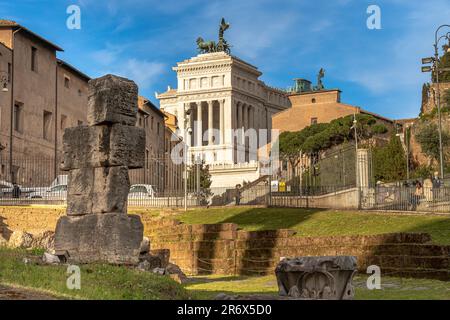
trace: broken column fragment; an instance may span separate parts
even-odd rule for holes
[[[82,263],[95,262],[104,262],[122,264],[136,264],[139,260],[139,250],[143,234],[143,227],[139,216],[127,215],[127,198],[130,186],[128,168],[140,168],[144,166],[145,154],[145,133],[143,129],[135,127],[137,112],[137,86],[133,81],[111,75],[89,81],[88,125],[65,129],[63,140],[63,159],[61,169],[68,171],[67,215],[58,220],[55,235],[55,252],[64,253],[69,261]]]

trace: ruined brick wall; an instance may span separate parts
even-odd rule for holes
[[[145,234],[150,237],[152,249],[170,249],[170,260],[180,266],[185,273],[192,274],[211,274],[256,275],[273,273],[281,257],[351,255],[358,257],[358,270],[365,273],[368,266],[374,264],[381,267],[383,274],[386,274],[450,280],[450,246],[433,245],[429,243],[431,239],[428,234],[409,234],[403,233],[366,236],[306,237],[295,236],[295,232],[291,230],[260,231],[250,232],[238,230],[237,225],[231,223],[207,225],[185,225],[173,220],[161,220],[145,223]]]
[[[384,275],[388,274],[450,280],[450,246],[430,244],[431,237],[427,234],[410,234],[404,233],[364,236],[302,237],[296,236],[295,231],[284,229],[272,231],[258,231],[250,232],[239,230],[236,224],[230,223],[206,225],[187,225],[169,218],[157,219],[148,214],[138,212],[144,225],[144,235],[150,238],[152,250],[159,249],[170,249],[170,262],[177,263],[187,274],[223,274],[236,275],[245,274],[249,275],[272,274],[281,257],[306,256],[350,255],[357,256],[359,272],[365,273],[367,266],[374,264],[380,266]],[[22,230],[33,233],[55,229],[57,219],[65,213],[65,208],[13,207],[0,207],[0,233],[4,227],[9,230]]]
[[[0,207],[0,233],[5,234],[7,230],[13,231],[20,230],[35,234],[45,231],[50,230],[54,231],[58,218],[65,215],[65,207],[46,208],[38,207],[28,207],[12,206],[10,207]]]

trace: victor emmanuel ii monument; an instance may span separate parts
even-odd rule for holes
[[[223,18],[219,28],[219,42],[203,40],[200,36],[197,40],[199,55],[178,63],[173,69],[177,74],[178,89],[169,89],[165,92],[157,95],[162,109],[175,115],[178,119],[179,133],[189,146],[188,159],[202,159],[209,165],[212,178],[212,187],[233,187],[246,181],[253,181],[262,175],[262,158],[268,156],[272,137],[272,115],[290,107],[290,102],[285,92],[268,86],[258,78],[263,74],[256,67],[232,55],[230,46],[224,38],[224,31],[230,27]]]

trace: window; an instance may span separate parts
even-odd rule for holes
[[[138,122],[139,122],[138,126],[141,127],[142,127],[142,118],[140,115],[139,118]]]
[[[62,114],[61,116],[60,123],[60,129],[63,130],[67,127],[67,116]]]
[[[14,130],[20,133],[22,133],[23,129],[23,104],[19,103],[15,103],[14,108],[13,117],[14,123]]]
[[[31,70],[37,72],[37,48],[33,47],[31,47]]]
[[[43,116],[43,138],[47,140],[51,140],[52,134],[52,112],[46,111],[44,111]]]
[[[64,76],[64,85],[66,88],[70,88],[70,78],[68,76]]]
[[[154,118],[155,117],[151,116],[151,130],[153,130],[154,126]]]
[[[82,126],[83,125],[83,121],[79,120],[78,121],[78,126]]]
[[[158,122],[157,125],[157,134],[159,137],[160,133],[160,122]]]
[[[312,103],[316,103],[316,99],[314,97],[311,101]]]
[[[12,64],[10,63],[8,63],[8,71],[7,69],[8,73],[8,80],[9,84],[11,82],[12,68]]]
[[[317,124],[318,120],[317,117],[313,117],[312,119],[311,117],[311,125],[316,124]]]

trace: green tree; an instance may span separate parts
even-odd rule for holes
[[[406,160],[405,153],[400,140],[394,133],[390,139],[388,144],[384,146],[374,148],[372,154],[373,160],[373,164],[374,176],[377,182],[380,180],[386,182],[402,180],[406,177]]]
[[[438,126],[434,123],[430,122],[426,122],[419,127],[417,132],[415,136],[417,141],[421,145],[422,152],[434,159],[439,161],[439,154],[440,156],[439,147],[439,139]],[[450,139],[449,135],[444,130],[442,133],[442,141],[443,147],[449,146]]]
[[[443,102],[444,106],[448,109],[450,109],[450,89],[449,89],[445,91],[444,90],[443,98]]]
[[[208,197],[212,194],[210,187],[212,183],[211,176],[209,169],[209,165],[206,165],[204,160],[200,163],[191,165],[188,169],[188,180],[187,182],[191,189],[195,190],[195,194],[199,201],[200,205],[206,205]],[[199,180],[199,184],[200,190],[197,190],[197,183]]]
[[[422,100],[421,104],[420,115],[423,115],[424,113],[424,108],[425,106],[428,102],[429,98],[429,94],[430,86],[428,83],[424,83],[422,89]]]
[[[450,68],[450,53],[448,52],[447,52],[442,56],[440,57],[439,68],[441,70],[443,70],[445,68]],[[439,73],[439,81],[442,82],[450,82],[450,71],[444,71]],[[436,82],[436,75],[437,74],[433,73],[433,82]]]

